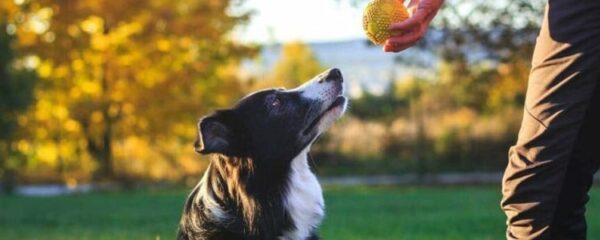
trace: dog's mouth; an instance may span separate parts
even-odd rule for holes
[[[327,108],[318,116],[313,120],[303,132],[304,136],[310,133],[313,129],[317,127],[322,118],[335,109],[344,105],[347,100],[346,97],[342,96],[338,96],[331,104],[328,108]]]

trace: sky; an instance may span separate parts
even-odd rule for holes
[[[363,4],[356,6],[352,6],[349,0],[247,0],[243,7],[246,9],[253,9],[255,13],[252,18],[249,25],[244,28],[237,31],[235,36],[244,42],[268,43],[293,41],[296,40],[307,42],[319,42],[338,41],[351,39],[364,38],[362,30],[362,10],[366,4],[366,0]]]

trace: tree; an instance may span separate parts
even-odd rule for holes
[[[231,30],[249,19],[248,12],[233,16],[228,11],[232,5],[241,2],[233,0],[217,1],[196,0],[175,2],[166,0],[149,1],[135,0],[111,1],[97,1],[89,0],[73,1],[33,0],[19,2],[18,10],[10,22],[17,28],[18,48],[34,53],[39,59],[37,70],[43,82],[36,91],[40,99],[28,117],[32,128],[45,128],[46,133],[37,136],[29,142],[37,146],[34,151],[40,151],[46,145],[54,149],[53,157],[41,156],[50,161],[80,161],[87,155],[96,161],[95,173],[96,179],[108,179],[120,176],[115,170],[114,147],[116,141],[123,141],[132,137],[143,137],[150,145],[160,148],[164,143],[159,141],[166,138],[187,142],[194,137],[194,120],[209,108],[225,105],[242,93],[233,71],[239,59],[254,54],[254,48],[238,44],[229,37]]]
[[[465,105],[480,111],[491,112],[501,111],[505,108],[521,107],[524,100],[529,65],[542,17],[545,1],[538,0],[534,1],[519,0],[497,1],[448,0],[434,23],[434,28],[442,32],[438,37],[431,33],[419,46],[423,48],[431,48],[435,46],[439,46],[442,61],[446,67],[447,77],[447,87],[454,90],[460,105]]]
[[[33,88],[35,83],[36,77],[34,73],[25,69],[16,69],[14,66],[15,54],[11,48],[13,38],[5,32],[6,26],[4,19],[0,19],[0,51],[0,180],[4,191],[8,192],[12,191],[13,186],[17,169],[21,163],[19,156],[15,155],[14,143],[14,139],[17,129],[17,118],[22,112],[26,111],[33,99]]]

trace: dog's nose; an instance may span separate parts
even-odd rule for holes
[[[322,82],[324,79],[324,82],[335,81],[343,82],[343,78],[342,74],[340,70],[336,68],[332,68],[334,69],[330,69],[322,79],[320,82]]]

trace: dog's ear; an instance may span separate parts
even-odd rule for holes
[[[214,114],[216,115],[205,117],[198,122],[198,137],[194,145],[196,152],[203,154],[218,153],[226,154],[231,152],[234,141],[234,136],[232,128],[223,116],[223,114]]]

